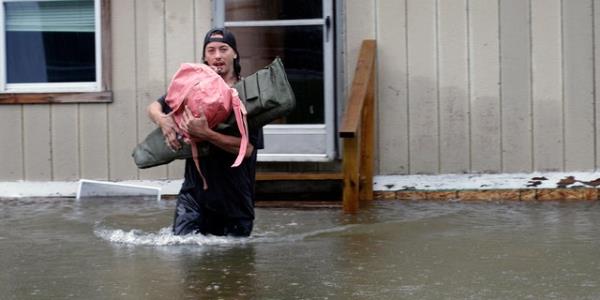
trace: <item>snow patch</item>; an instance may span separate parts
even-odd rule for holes
[[[554,172],[552,173],[533,173],[491,174],[454,174],[432,175],[379,175],[374,177],[374,191],[381,191],[424,190],[426,191],[443,190],[475,190],[508,189],[551,188],[566,187],[570,188],[577,187],[595,187],[596,182],[595,180],[600,178],[600,172]],[[566,180],[569,176],[573,177],[573,182]],[[565,183],[562,187],[560,183]]]

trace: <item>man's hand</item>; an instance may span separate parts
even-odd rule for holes
[[[178,150],[181,148],[181,144],[177,138],[177,126],[173,119],[171,115],[166,115],[164,114],[158,118],[158,124],[161,129],[167,145],[171,150]]]
[[[177,136],[178,128],[171,115],[163,113],[162,106],[158,101],[154,101],[148,105],[147,109],[147,113],[149,117],[156,125],[160,127],[164,137],[166,145],[173,151],[181,149],[181,143],[177,140]]]
[[[209,128],[207,119],[202,108],[200,106],[198,109],[199,113],[199,117],[194,117],[190,109],[189,109],[186,104],[183,115],[182,129],[189,134],[189,135],[202,140],[210,140],[210,136],[213,131]]]
[[[220,148],[230,153],[237,154],[240,148],[241,138],[233,136],[225,135],[213,130],[208,126],[208,122],[203,110],[199,107],[199,117],[194,117],[187,105],[184,110],[181,129],[189,135],[200,140],[207,141]],[[252,144],[248,143],[245,155],[245,157],[250,157],[254,149]]]

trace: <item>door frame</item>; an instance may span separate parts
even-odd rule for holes
[[[338,14],[334,10],[334,1],[338,4],[337,0],[322,0],[323,10],[323,18],[313,19],[288,20],[248,21],[225,21],[225,1],[212,1],[213,17],[212,27],[246,27],[269,26],[307,26],[321,25],[323,29],[324,114],[324,124],[270,124],[263,127],[263,131],[265,138],[265,149],[258,152],[258,161],[311,161],[318,162],[331,161],[337,158],[337,148],[338,142],[336,134],[337,126],[336,95],[336,76],[334,75],[337,65],[334,54],[336,45],[339,41],[335,31],[337,30],[335,18]]]

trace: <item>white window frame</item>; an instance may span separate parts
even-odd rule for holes
[[[56,1],[54,0],[0,0],[0,89],[0,93],[58,93],[81,92],[99,92],[103,90],[102,55],[102,26],[101,22],[102,16],[101,0],[94,0],[95,28],[95,49],[96,71],[96,82],[73,82],[31,83],[6,83],[7,74],[6,61],[5,18],[4,3],[13,2],[35,2]]]

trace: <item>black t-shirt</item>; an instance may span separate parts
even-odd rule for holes
[[[231,167],[237,156],[211,144],[208,144],[209,150],[207,156],[200,156],[199,161],[200,168],[209,189],[204,190],[202,180],[193,159],[186,159],[184,181],[180,193],[189,193],[193,195],[198,204],[218,215],[232,219],[254,219],[254,190],[257,150],[264,148],[262,128],[249,130],[249,142],[255,147],[252,155],[244,160],[238,167]],[[170,107],[166,104],[164,96],[157,101],[162,105],[163,112],[167,113],[171,111]]]

